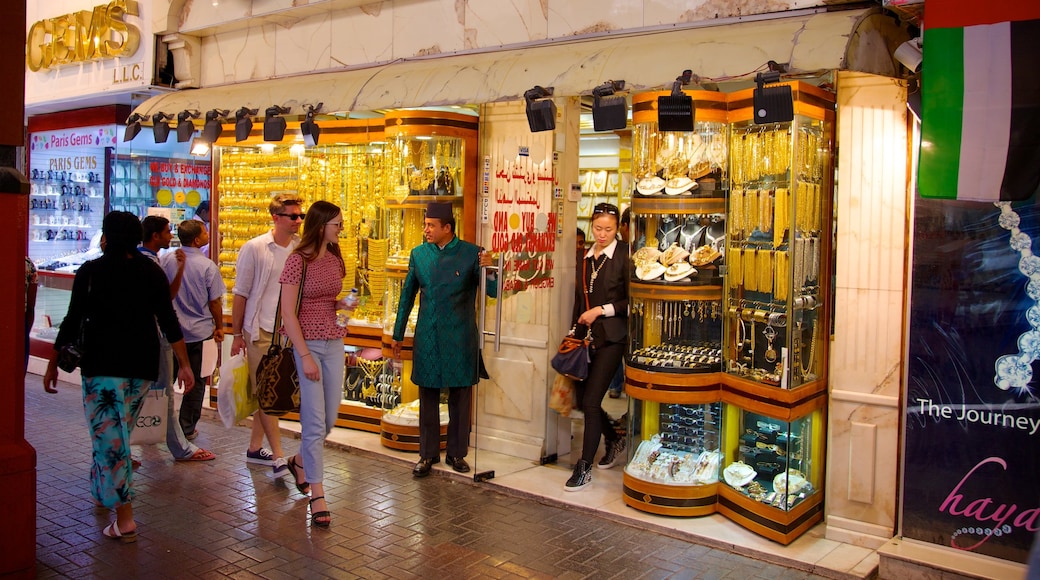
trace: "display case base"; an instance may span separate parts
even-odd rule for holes
[[[670,485],[648,482],[625,473],[623,479],[623,491],[625,503],[635,509],[653,514],[683,517],[705,516],[716,512],[719,484],[699,485]]]
[[[720,485],[718,495],[718,512],[749,530],[784,545],[789,544],[818,522],[822,521],[824,515],[823,504],[823,492],[817,492],[789,510],[785,511],[754,500],[724,485]]]
[[[386,447],[397,450],[418,453],[420,448],[419,443],[420,434],[418,425],[404,425],[392,423],[381,419],[381,443]],[[447,445],[447,424],[440,424],[439,445],[440,450],[445,450]]]

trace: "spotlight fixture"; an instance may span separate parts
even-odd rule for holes
[[[169,137],[170,131],[170,127],[167,121],[172,120],[174,116],[161,112],[159,112],[152,115],[152,127],[154,142],[157,143],[165,143]]]
[[[141,121],[145,119],[145,117],[138,113],[134,113],[127,118],[126,123],[126,128],[124,134],[124,142],[133,140],[141,130]]]
[[[235,128],[236,142],[244,141],[248,138],[252,128],[253,123],[251,117],[257,115],[259,109],[250,109],[246,107],[241,107],[236,113],[236,126]]]
[[[922,46],[920,37],[916,37],[901,44],[895,51],[893,55],[896,61],[903,65],[913,73],[920,72],[923,55]]]
[[[275,105],[265,109],[265,116],[263,134],[264,141],[282,141],[286,130],[286,122],[284,118],[280,116],[289,113],[291,107],[283,107]]]
[[[320,102],[316,105],[304,105],[307,111],[305,120],[301,122],[300,129],[303,136],[305,147],[314,147],[318,142],[321,130],[314,120],[314,115],[323,107],[323,102]]]
[[[593,125],[594,131],[606,131],[626,128],[627,124],[627,103],[625,97],[614,94],[618,91],[624,90],[625,80],[618,81],[608,81],[592,90],[594,101],[592,107]]]
[[[780,123],[792,121],[794,116],[792,90],[789,85],[782,85],[765,87],[765,83],[775,83],[780,81],[780,71],[770,71],[757,74],[755,79],[757,87],[753,94],[753,124],[759,124]]]
[[[209,154],[210,150],[210,144],[204,141],[202,137],[197,137],[192,140],[192,144],[190,150],[190,154],[193,156],[203,157]]]
[[[551,98],[546,98],[553,96],[554,87],[546,87],[536,86],[524,93],[526,104],[526,112],[531,132],[554,131],[557,109],[555,103]]]
[[[226,118],[229,112],[228,110],[214,109],[206,112],[205,123],[202,133],[202,139],[207,143],[213,144],[220,136],[222,132],[222,125]]]
[[[658,129],[662,131],[693,131],[694,125],[694,111],[692,97],[683,93],[682,86],[691,83],[693,75],[691,70],[687,69],[674,81],[670,95],[658,96]]]
[[[195,126],[191,120],[199,117],[201,113],[197,110],[185,110],[177,114],[178,125],[177,126],[177,139],[179,143],[188,142],[194,134]]]

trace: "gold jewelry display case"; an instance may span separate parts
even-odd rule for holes
[[[695,105],[694,132],[660,132],[657,127],[657,98],[670,92],[633,95],[635,190],[632,195],[633,271],[630,286],[630,346],[625,359],[631,457],[624,474],[624,501],[635,509],[668,515],[697,516],[718,512],[762,535],[786,545],[822,518],[827,341],[829,334],[829,273],[834,95],[800,82],[792,82],[795,120],[782,124],[754,125],[751,121],[753,89],[729,94],[686,90]]]

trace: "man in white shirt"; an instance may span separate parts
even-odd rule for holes
[[[261,357],[270,347],[273,334],[279,330],[273,327],[280,291],[279,279],[287,258],[299,242],[298,232],[303,222],[302,200],[294,194],[283,193],[274,197],[268,206],[273,225],[270,231],[246,242],[239,250],[233,291],[231,355],[235,355],[245,350],[251,380],[255,390],[257,369]],[[271,464],[276,477],[288,474],[288,468],[282,449],[277,417],[268,416],[260,410],[255,412],[246,461],[250,463]],[[265,435],[272,450],[261,447]]]

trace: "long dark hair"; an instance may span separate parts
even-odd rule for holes
[[[104,254],[109,255],[123,256],[135,252],[142,239],[142,227],[140,219],[132,213],[120,211],[111,211],[103,217],[102,231],[105,239]]]
[[[294,251],[300,254],[308,263],[318,256],[324,236],[324,229],[327,224],[341,214],[341,210],[337,205],[324,201],[316,201],[307,210],[302,229],[301,241]],[[345,274],[345,266],[338,244],[327,243],[325,248],[339,259],[342,273]]]

